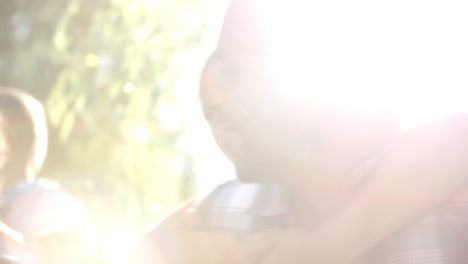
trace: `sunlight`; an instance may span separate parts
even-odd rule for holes
[[[121,231],[121,232],[110,234],[103,238],[101,242],[101,253],[104,260],[110,263],[123,263],[127,256],[131,247],[132,243],[134,243],[136,236],[134,232],[126,231],[128,232]]]
[[[274,57],[271,63],[274,76],[280,76],[287,90],[282,92],[290,96],[305,97],[318,103],[360,108],[370,111],[394,111],[400,118],[403,131],[418,125],[439,119],[453,112],[468,111],[468,103],[461,98],[468,98],[468,81],[466,77],[468,52],[468,42],[463,33],[466,18],[461,12],[463,3],[428,3],[415,0],[407,1],[395,1],[391,3],[377,3],[365,0],[357,1],[265,1],[262,7],[266,6],[262,18],[264,23],[270,23],[267,28],[272,30],[265,35],[271,40]]]

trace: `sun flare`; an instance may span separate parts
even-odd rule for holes
[[[467,112],[468,104],[463,98],[468,98],[468,48],[468,40],[461,32],[466,31],[467,19],[461,11],[467,4],[454,1],[449,3],[438,1],[429,3],[416,0],[379,3],[364,0],[358,1],[302,1],[263,1],[263,12],[262,23],[267,23],[270,30],[267,35],[271,40],[275,56],[272,60],[273,69],[287,84],[288,94],[313,97],[317,102],[363,108],[370,111],[389,110],[393,111],[400,117],[403,130],[428,122],[434,121],[454,112]]]

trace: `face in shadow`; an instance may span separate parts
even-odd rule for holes
[[[398,134],[399,128],[395,118],[390,112],[374,112],[328,105],[321,105],[314,103],[312,98],[286,96],[284,92],[288,87],[276,81],[266,67],[257,61],[239,60],[215,53],[208,61],[202,74],[200,89],[200,96],[204,112],[217,142],[226,155],[235,164],[239,178],[255,181],[283,181],[287,178],[294,178],[296,173],[303,174],[313,173],[317,168],[324,169],[330,168],[342,170],[344,173],[364,162],[380,151]]]

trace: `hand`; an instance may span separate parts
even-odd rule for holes
[[[240,250],[239,236],[235,233],[208,231],[196,229],[197,217],[196,213],[190,210],[193,204],[186,204],[170,214],[144,237],[133,251],[127,263],[152,264],[217,264],[221,263],[226,264],[243,264],[241,254],[245,251]]]
[[[300,264],[308,264],[312,263],[327,264],[334,264],[355,263],[356,257],[352,257],[345,252],[338,251],[334,243],[327,243],[334,241],[328,239],[326,233],[320,234],[320,230],[313,230],[299,229],[293,229],[273,230],[255,234],[245,238],[243,242],[246,251],[238,256],[244,256],[243,262],[237,262],[235,263],[256,264],[283,264],[287,263]],[[352,244],[347,246],[352,248]]]
[[[283,264],[287,263],[302,264],[316,263],[312,255],[313,246],[309,244],[309,232],[303,229],[290,229],[286,230],[275,230],[267,231],[251,235],[245,238],[245,246],[246,252],[243,254],[245,258],[243,263],[254,264]]]

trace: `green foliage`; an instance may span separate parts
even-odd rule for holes
[[[91,1],[69,0],[18,1],[18,14],[15,20],[18,28],[15,51],[8,61],[4,82],[28,91],[43,101],[47,111],[51,130],[51,140],[49,156],[42,176],[58,178],[80,192],[104,193],[100,188],[118,190],[107,193],[105,198],[111,202],[135,224],[152,217],[149,208],[156,202],[165,210],[193,193],[191,156],[176,145],[185,125],[166,126],[162,119],[171,119],[168,106],[178,109],[173,90],[189,55],[197,50],[203,38],[206,24],[205,11],[209,0],[95,0]]]

